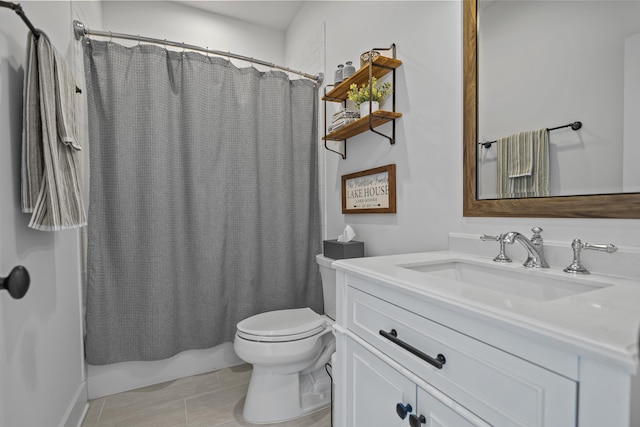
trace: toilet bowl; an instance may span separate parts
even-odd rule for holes
[[[325,309],[325,315],[321,315],[308,308],[280,310],[257,314],[238,323],[234,343],[234,348],[239,358],[253,365],[253,369],[243,409],[243,416],[246,421],[257,424],[264,424],[280,422],[298,418],[329,405],[331,396],[331,380],[325,369],[326,364],[335,350],[335,338],[331,329],[335,318],[335,271],[331,269],[331,260],[319,254],[316,258],[321,270]]]

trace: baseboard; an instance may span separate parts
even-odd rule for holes
[[[60,425],[60,427],[81,427],[84,418],[88,409],[88,401],[87,382],[83,381],[80,385]]]

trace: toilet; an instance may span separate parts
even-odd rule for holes
[[[234,349],[239,358],[254,366],[248,388],[243,410],[243,417],[248,422],[258,424],[275,423],[295,419],[331,404],[331,380],[325,368],[335,350],[335,338],[332,331],[336,310],[335,272],[331,267],[332,259],[317,254],[316,259],[321,272],[324,300],[325,315],[318,314],[309,308],[290,309],[267,312],[252,316],[239,322],[234,340]]]

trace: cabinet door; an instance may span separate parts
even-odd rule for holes
[[[445,405],[422,388],[417,387],[417,395],[418,407],[415,415],[416,421],[414,421],[414,425],[418,424],[422,427],[473,427],[477,425],[463,417],[452,409]]]
[[[416,385],[384,362],[350,339],[347,339],[347,367],[346,371],[347,379],[347,400],[346,404],[347,418],[347,426],[354,427],[382,426],[386,427],[409,426],[409,416],[402,420],[396,411],[397,404],[410,405],[412,409],[416,409]]]

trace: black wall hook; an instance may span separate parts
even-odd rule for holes
[[[20,299],[27,293],[30,283],[30,277],[27,269],[23,266],[15,266],[6,278],[0,278],[0,290],[5,288],[14,299]]]

